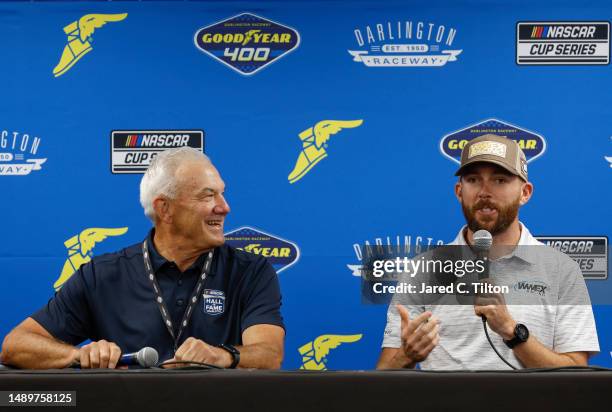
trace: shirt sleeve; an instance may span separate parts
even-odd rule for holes
[[[92,319],[87,292],[87,278],[91,279],[93,276],[93,263],[89,262],[79,268],[47,304],[31,316],[35,320],[40,324],[55,338],[70,344],[76,345],[88,339],[91,335],[91,331]]]
[[[586,352],[592,355],[600,351],[593,312],[584,278],[577,263],[569,257],[561,263],[560,270],[563,275],[559,290],[559,298],[556,316],[556,323],[553,347],[555,351],[561,353],[581,351]]]
[[[241,321],[241,333],[249,327],[258,324],[267,324],[276,325],[285,328],[280,309],[281,305],[281,296],[277,273],[266,259],[259,259],[253,263],[253,272],[251,276],[252,281],[247,283],[248,290],[246,290]]]

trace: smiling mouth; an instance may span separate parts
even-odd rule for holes
[[[207,220],[206,223],[208,226],[216,228],[221,228],[223,225],[223,221],[221,220]]]

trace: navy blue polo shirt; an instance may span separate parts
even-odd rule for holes
[[[81,266],[47,304],[31,317],[39,323],[54,337],[75,346],[88,339],[95,341],[104,339],[116,343],[124,353],[131,353],[147,346],[157,349],[161,361],[174,357],[174,342],[162,319],[143,261],[142,242],[115,253],[94,257],[91,262]],[[177,348],[189,337],[200,339],[211,345],[225,344],[242,345],[242,331],[258,323],[284,326],[280,311],[281,301],[280,289],[276,273],[265,258],[224,245],[215,249],[212,264],[193,314],[178,343]],[[189,269],[181,273],[173,262],[169,262],[155,250],[151,232],[147,235],[152,265],[165,302],[174,324],[176,335],[187,304],[201,271],[206,255],[201,255]]]

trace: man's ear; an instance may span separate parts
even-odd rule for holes
[[[172,210],[170,202],[170,199],[164,196],[157,196],[153,201],[153,207],[155,211],[157,217],[161,222],[168,223],[172,222]]]
[[[534,188],[533,184],[529,182],[526,182],[522,184],[521,190],[520,205],[522,206],[526,204],[530,199],[533,193]]]
[[[459,178],[455,185],[455,195],[460,203],[461,203],[462,199],[462,191],[461,178]]]

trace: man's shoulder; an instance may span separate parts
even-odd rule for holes
[[[122,261],[142,261],[142,241],[114,252],[110,252],[95,256],[92,259],[92,263],[98,268],[111,267],[115,268],[118,263]]]

